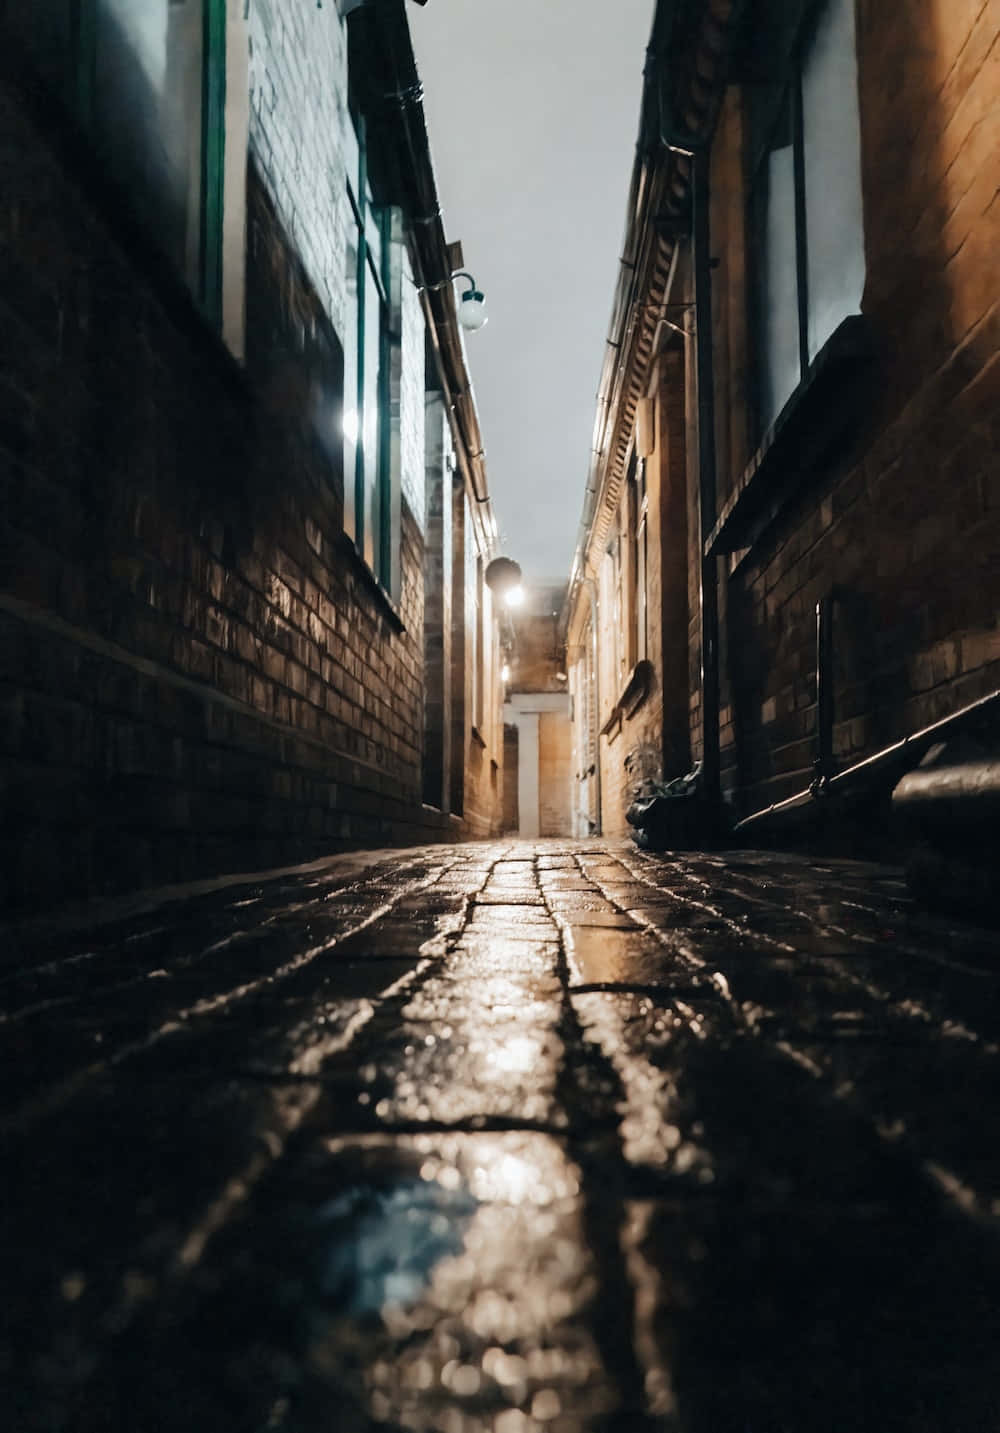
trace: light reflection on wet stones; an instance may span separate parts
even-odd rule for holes
[[[15,1411],[26,1433],[107,1433],[108,1428],[445,1433],[650,1433],[654,1427],[690,1433],[893,1433],[979,1433],[997,1421],[990,1369],[998,1330],[992,1115],[999,1096],[992,955],[974,931],[954,935],[904,910],[897,882],[866,867],[770,856],[655,859],[621,847],[544,842],[533,848],[477,846],[386,860],[364,884],[286,877],[200,904],[204,923],[185,907],[123,926],[63,962],[29,951],[8,988],[27,1001],[54,996],[52,1029],[63,1045],[30,1061],[32,1079],[61,1078],[95,1042],[108,1051],[102,1075],[57,1094],[15,1144],[19,1207],[8,1300],[20,1352],[4,1366],[23,1381]],[[276,966],[386,904],[392,911],[300,967]],[[125,1048],[154,1013],[174,1020],[164,1039]],[[205,1011],[180,1018],[177,1000],[196,1000],[203,954]]]
[[[299,1209],[294,1243],[301,1247],[300,1289],[309,1305],[303,1386],[292,1406],[287,1427],[312,1429],[330,1397],[346,1392],[376,1420],[417,1432],[453,1428],[475,1433],[542,1422],[561,1433],[595,1426],[612,1402],[596,1351],[580,1322],[595,1289],[588,1254],[580,1236],[578,1174],[551,1139],[519,1135],[422,1137],[392,1141],[326,1141],[308,1155],[301,1179],[319,1195],[329,1178],[339,1191],[308,1210]],[[312,1245],[324,1251],[318,1276],[307,1271]],[[277,1210],[282,1225],[292,1211]]]
[[[555,1116],[555,1083],[563,1046],[552,1030],[551,1011],[545,1022],[529,1026],[522,1017],[477,1019],[475,1012],[459,1017],[458,1012],[434,1033],[421,1023],[403,1023],[380,1049],[376,1085],[371,1096],[377,1118],[384,1123],[428,1122],[447,1123],[517,1117],[530,1122],[550,1122]]]

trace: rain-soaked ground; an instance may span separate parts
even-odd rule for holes
[[[674,1429],[689,1433],[994,1433],[1000,1426],[1000,1208],[997,938],[917,914],[891,870],[763,853],[662,859],[613,843],[478,844],[346,858],[111,912],[86,928],[52,922],[5,932],[1,1035],[4,1058],[3,1426],[16,1430],[153,1433],[351,1433],[361,1429],[518,1433]]]

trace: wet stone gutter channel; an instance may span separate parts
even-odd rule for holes
[[[765,852],[670,858],[594,841],[480,844],[351,857],[116,910],[77,928],[54,921],[6,930],[0,1039],[4,1063],[3,1375],[9,1426],[17,1430],[440,1430],[444,1433],[673,1429],[704,1433],[929,1430],[963,1433],[998,1426],[1000,1172],[995,1156],[1000,1021],[995,934],[918,912],[895,870]]]

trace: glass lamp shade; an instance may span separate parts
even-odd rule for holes
[[[458,318],[462,327],[469,331],[477,331],[484,327],[488,320],[484,295],[478,290],[470,289],[463,294],[458,309]]]

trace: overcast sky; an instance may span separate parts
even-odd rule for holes
[[[488,472],[504,550],[521,562],[527,577],[569,575],[588,468],[598,386],[617,270],[638,123],[643,67],[655,0],[432,0],[424,7],[408,6],[448,238],[462,240],[466,264],[486,296],[491,320],[485,329],[468,337],[467,348],[485,439]]]

